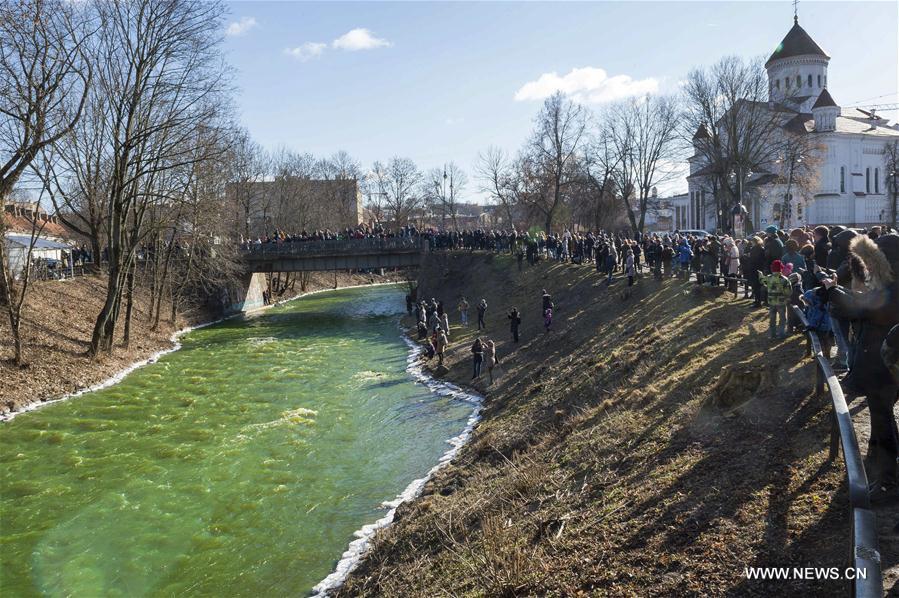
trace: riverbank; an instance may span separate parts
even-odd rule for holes
[[[13,363],[8,319],[0,318],[0,375],[0,418],[95,387],[116,379],[122,374],[158,354],[176,346],[175,334],[180,330],[214,321],[219,316],[199,310],[179,312],[176,323],[164,318],[155,331],[149,321],[149,293],[140,287],[135,290],[134,316],[132,322],[132,341],[127,349],[118,342],[114,354],[91,361],[86,354],[95,317],[100,311],[105,293],[105,280],[98,276],[87,276],[65,281],[35,281],[26,299],[22,329],[26,368],[16,368]],[[342,287],[368,285],[374,282],[390,282],[396,277],[338,273],[312,273],[305,292],[288,293],[275,299],[280,302],[312,292]]]
[[[433,254],[421,275],[420,297],[439,297],[452,307],[464,293],[473,307],[483,297],[488,304],[486,337],[498,340],[497,381],[488,387],[485,376],[473,386],[485,397],[482,419],[468,445],[424,487],[421,498],[398,507],[393,525],[375,536],[370,551],[337,594],[341,596],[425,595],[440,587],[447,595],[843,595],[846,582],[835,580],[749,580],[745,567],[843,567],[850,533],[841,466],[828,464],[829,413],[823,400],[813,396],[814,366],[805,356],[802,337],[774,342],[767,339],[767,313],[747,308],[750,302],[681,281],[641,279],[628,296],[620,280],[608,289],[591,268],[544,262],[519,274],[511,256]],[[458,384],[470,383],[470,345],[477,332],[453,327],[443,378]],[[543,334],[540,294],[545,287],[556,305],[553,331]],[[512,344],[505,312],[514,305],[523,313],[521,344]]]

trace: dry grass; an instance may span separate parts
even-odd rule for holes
[[[424,498],[400,508],[397,524],[377,535],[372,552],[341,590],[342,595],[430,595],[477,596],[520,595],[836,595],[847,590],[842,582],[754,582],[744,578],[743,566],[843,566],[848,553],[848,527],[841,469],[826,462],[829,420],[820,398],[813,397],[813,371],[799,336],[777,343],[767,340],[765,314],[747,309],[748,302],[679,281],[640,280],[630,297],[622,300],[619,283],[610,291],[588,267],[543,263],[520,274],[512,260],[501,255],[434,255],[421,280],[423,297],[436,296],[453,306],[461,293],[473,304],[483,296],[489,303],[485,336],[498,340],[499,378],[489,389],[484,379],[476,385],[486,396],[484,417],[470,445],[426,487]],[[453,328],[447,378],[465,384],[471,375],[468,348],[477,331]],[[541,288],[551,292],[556,306],[554,331],[544,336],[539,316]],[[512,345],[504,312],[514,305],[523,313],[522,343]],[[725,387],[730,393],[722,406],[714,398]]]

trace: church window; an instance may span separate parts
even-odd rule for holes
[[[780,88],[780,80],[778,79],[776,80],[775,81],[775,88],[779,90]]]
[[[866,189],[866,193],[870,194],[871,192],[871,173],[870,168],[866,168],[865,177]]]
[[[840,192],[844,194],[846,189],[845,184],[845,167],[840,166]]]
[[[809,74],[807,80],[807,84],[809,88],[811,88],[813,84],[813,79],[811,74]]]
[[[827,85],[827,77],[828,76],[824,75],[824,87],[828,86]]]
[[[791,80],[789,77],[785,77],[785,86],[788,90],[791,86]]]
[[[796,77],[796,84],[797,88],[801,88],[801,77],[802,76],[798,75]]]
[[[817,77],[817,83],[819,88],[821,87],[822,83],[822,78],[820,74]]]
[[[876,194],[880,194],[879,185],[879,168],[875,168],[874,173],[874,189]]]

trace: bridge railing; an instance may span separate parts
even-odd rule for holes
[[[837,435],[841,446],[846,469],[852,534],[852,564],[856,571],[865,571],[864,577],[857,576],[852,583],[852,595],[858,598],[881,598],[883,594],[883,584],[880,554],[878,548],[876,517],[871,509],[867,477],[850,413],[839,382],[828,359],[824,354],[815,331],[809,331],[808,335],[818,367],[818,379],[817,388],[822,391],[825,381],[829,391],[833,408],[834,425],[831,440],[832,454],[835,448]],[[796,306],[792,306],[795,315],[807,329],[808,323],[802,310]]]
[[[427,240],[419,237],[387,237],[380,238],[344,239],[309,241],[296,241],[270,242],[245,245],[241,249],[245,256],[249,257],[288,256],[295,256],[300,257],[318,255],[352,254],[362,251],[423,251],[427,249]]]

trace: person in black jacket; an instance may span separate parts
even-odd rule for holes
[[[755,308],[761,307],[763,303],[766,303],[761,282],[758,275],[758,271],[764,271],[766,268],[765,248],[762,240],[759,236],[755,236],[750,239],[752,244],[749,251],[748,262],[748,269],[745,274],[748,281],[752,289],[753,297],[752,307]]]
[[[765,259],[765,267],[763,271],[770,274],[770,264],[775,260],[779,260],[783,257],[784,251],[784,245],[777,233],[777,228],[772,225],[766,228],[766,237],[764,241]]]
[[[519,341],[519,329],[521,322],[521,318],[519,313],[517,309],[513,307],[507,317],[510,321],[510,328],[513,338],[513,342],[518,343]]]
[[[829,229],[825,226],[821,225],[814,229],[814,252],[815,262],[823,267],[827,266],[827,257],[831,247],[830,243],[828,239],[829,233]]]

